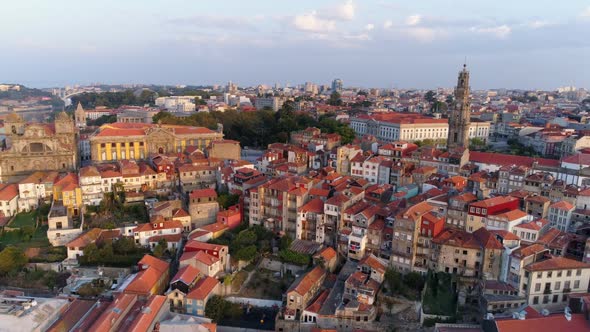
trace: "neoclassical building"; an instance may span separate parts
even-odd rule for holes
[[[213,141],[223,140],[223,134],[203,127],[197,127],[159,124],[135,123],[112,123],[101,126],[89,139],[92,161],[100,162],[129,159],[134,160],[145,159],[151,154],[181,153],[187,146],[194,146],[204,151]]]
[[[15,113],[8,115],[4,122],[6,137],[5,145],[0,153],[0,179],[4,182],[15,182],[37,171],[74,171],[78,165],[78,150],[76,140],[76,130],[74,122],[64,111],[57,115],[53,124],[43,123],[28,123]]]

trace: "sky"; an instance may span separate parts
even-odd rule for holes
[[[590,0],[501,0],[491,1],[457,0],[314,0],[283,1],[279,0],[223,1],[181,0],[5,0],[0,7],[0,82],[25,84],[34,88],[94,83],[120,84],[124,83],[205,85],[225,83],[230,80],[241,86],[313,82],[327,85],[335,78],[342,78],[345,87],[411,88],[429,89],[454,86],[460,69],[466,59],[473,89],[499,88],[552,89],[567,85],[590,88]]]

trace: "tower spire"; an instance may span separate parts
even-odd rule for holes
[[[459,147],[468,148],[469,142],[470,112],[470,106],[469,95],[470,91],[469,86],[469,73],[466,69],[466,59],[462,71],[459,72],[457,84],[454,91],[455,101],[455,105],[452,105],[452,110],[450,114],[448,123],[449,127],[448,131],[447,146],[449,149]]]

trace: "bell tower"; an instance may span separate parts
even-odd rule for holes
[[[79,102],[76,109],[74,113],[75,124],[77,128],[85,128],[86,126],[86,113],[83,108],[80,102]]]
[[[459,72],[457,85],[454,91],[455,103],[452,108],[449,118],[449,126],[447,144],[448,149],[459,147],[469,148],[470,108],[470,102],[469,97],[470,93],[469,84],[469,72],[466,68],[466,64],[463,65],[463,70]]]

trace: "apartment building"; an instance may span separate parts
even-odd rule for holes
[[[526,290],[526,296],[529,304],[537,309],[557,309],[564,308],[569,294],[578,293],[587,293],[590,280],[590,264],[563,257],[551,257],[530,264],[524,267],[524,279],[528,286]]]

